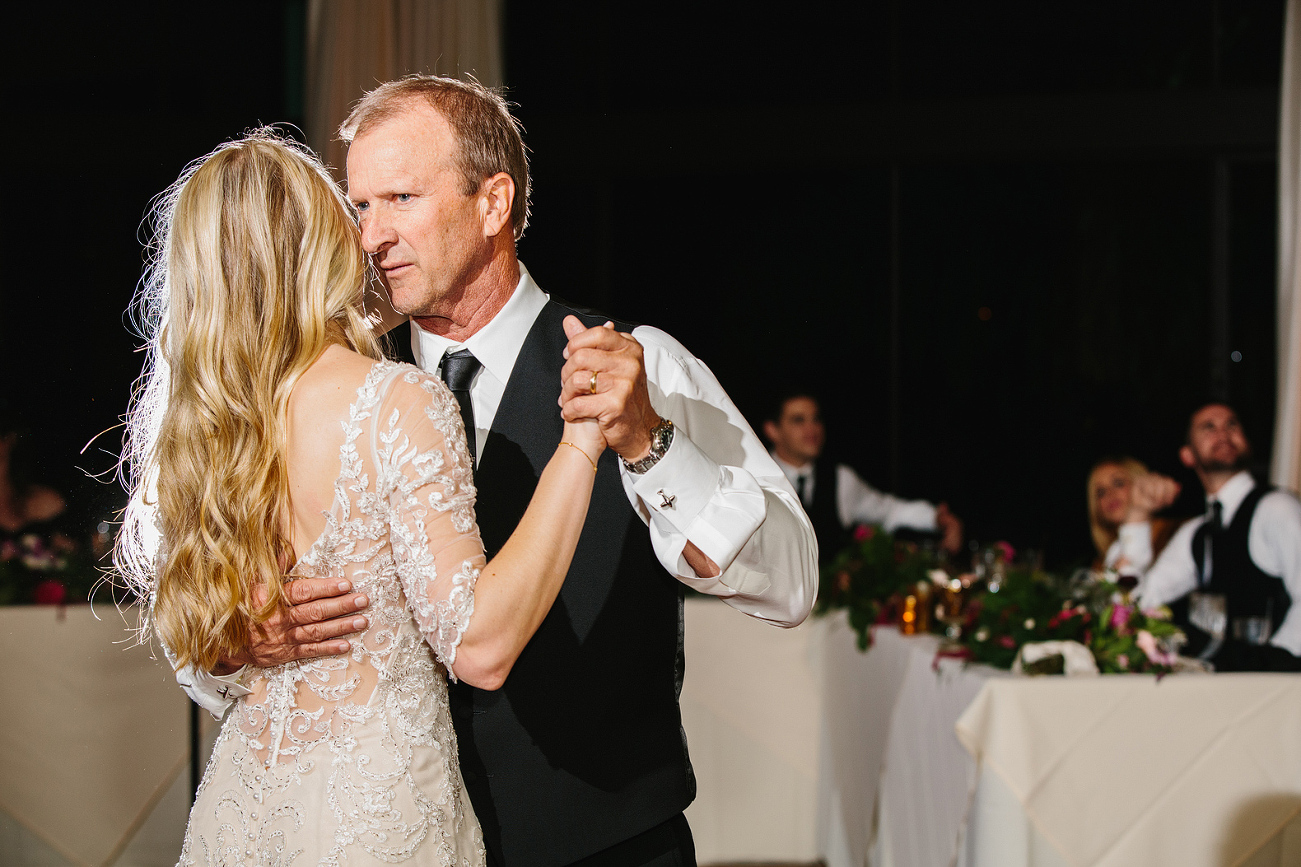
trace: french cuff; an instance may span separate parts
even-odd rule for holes
[[[205,671],[200,671],[191,666],[185,666],[176,670],[176,679],[186,694],[197,704],[206,710],[219,721],[236,699],[251,693],[240,681],[247,668],[243,667],[228,675],[218,676]]]
[[[685,578],[697,577],[681,553],[689,540],[725,574],[741,550],[763,522],[766,508],[762,489],[750,474],[737,468],[720,466],[678,429],[666,454],[654,467],[641,475],[624,472],[649,513],[653,534],[670,543],[674,550],[666,562],[676,560],[676,574]]]

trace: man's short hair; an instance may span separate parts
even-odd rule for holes
[[[812,400],[821,408],[821,400],[810,390],[797,387],[781,388],[772,393],[765,406],[763,421],[770,421],[776,424],[780,424],[787,404],[791,401],[800,398],[806,398]]]
[[[1214,406],[1222,406],[1231,411],[1241,424],[1241,416],[1234,405],[1225,400],[1211,399],[1202,402],[1189,414],[1185,428],[1185,445],[1192,445],[1192,438],[1193,422],[1197,415],[1207,408]]]
[[[382,84],[369,92],[355,105],[339,129],[339,136],[346,144],[421,101],[438,111],[450,124],[459,146],[456,162],[463,177],[465,195],[472,195],[479,190],[484,180],[500,172],[508,173],[516,187],[511,216],[515,240],[521,238],[529,218],[531,189],[527,151],[522,138],[522,127],[510,112],[508,103],[496,89],[487,87],[472,78],[464,79],[415,74]]]

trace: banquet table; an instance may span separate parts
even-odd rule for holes
[[[176,863],[189,804],[189,702],[176,685],[168,665],[134,642],[128,626],[135,623],[135,609],[119,611],[110,605],[0,607],[0,647],[6,664],[6,700],[0,703],[0,862],[6,865],[154,867]],[[216,726],[207,726],[206,737],[215,734]]]
[[[784,631],[743,616],[714,599],[686,600],[686,666],[681,705],[699,794],[688,810],[701,864],[744,861],[825,862],[828,867],[1058,867],[1062,865],[1189,864],[1293,867],[1301,863],[1301,675],[1202,675],[1020,678],[936,656],[937,638],[877,627],[871,652],[861,653],[842,612]],[[6,656],[10,700],[0,706],[0,864],[168,866],[175,860],[188,806],[187,705],[165,664],[131,642],[126,617],[107,606],[0,608],[0,641]]]
[[[828,867],[996,867],[1147,864],[1293,867],[1301,863],[1301,675],[1197,675],[1028,678],[937,657],[935,636],[902,636],[894,628],[877,628],[871,652],[859,653],[843,614],[812,619],[794,630],[778,630],[744,617],[711,599],[688,599],[686,609],[687,668],[682,697],[683,718],[699,790],[689,812],[700,863],[824,860]]]

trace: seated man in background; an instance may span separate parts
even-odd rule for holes
[[[845,464],[817,463],[825,442],[825,431],[817,401],[803,392],[788,392],[773,403],[763,424],[764,433],[772,446],[774,459],[793,485],[813,525],[819,547],[819,562],[824,564],[833,558],[848,540],[848,530],[859,523],[878,525],[889,532],[904,528],[941,534],[941,548],[952,555],[962,549],[963,523],[942,503],[937,506],[923,500],[905,500],[874,489]]]
[[[1181,461],[1196,472],[1206,491],[1208,513],[1181,526],[1138,588],[1142,607],[1172,604],[1194,591],[1224,596],[1225,610],[1222,642],[1212,641],[1201,654],[1221,670],[1301,670],[1301,586],[1301,503],[1290,494],[1256,482],[1247,470],[1251,450],[1235,410],[1223,403],[1209,403],[1192,414],[1186,443],[1180,450]],[[1244,627],[1252,617],[1267,620],[1271,638],[1265,644],[1234,636],[1235,625]],[[1210,625],[1193,604],[1192,621],[1201,628]],[[1196,644],[1198,629],[1189,630]]]

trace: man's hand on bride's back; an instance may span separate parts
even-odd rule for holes
[[[234,659],[224,660],[232,670],[244,665],[267,667],[294,660],[341,654],[350,650],[350,642],[342,638],[367,628],[367,618],[359,613],[370,603],[365,595],[351,592],[351,583],[340,578],[298,579],[285,586],[291,605],[276,612],[266,622],[252,625],[250,646],[247,652]],[[265,589],[259,588],[254,591],[253,604],[260,605],[265,599]],[[224,666],[219,666],[215,674],[222,674]]]

